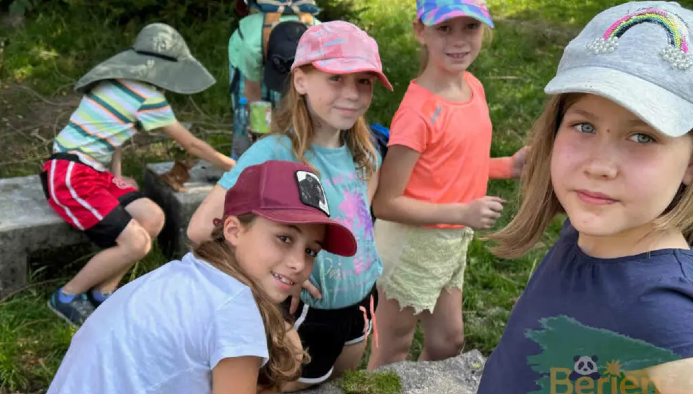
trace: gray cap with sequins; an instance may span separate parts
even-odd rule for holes
[[[677,2],[630,2],[607,9],[595,16],[566,48],[559,64],[557,74],[544,89],[547,94],[572,93],[590,93],[607,98],[621,105],[663,134],[674,137],[684,135],[693,129],[693,56],[691,46],[691,33],[689,28],[693,28],[693,11],[681,7]]]

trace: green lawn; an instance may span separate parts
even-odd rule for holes
[[[0,61],[0,146],[4,147],[0,161],[0,177],[36,174],[50,149],[50,141],[67,119],[76,98],[71,92],[73,83],[92,66],[131,44],[142,24],[158,21],[101,9],[70,8],[57,1],[49,5],[41,5],[28,14],[25,26],[16,29],[5,22],[0,23],[0,40],[9,39]],[[582,26],[600,10],[622,2],[611,0],[489,0],[496,22],[493,41],[483,51],[470,70],[484,83],[494,125],[493,156],[510,155],[521,146],[544,101],[543,87],[553,75],[563,48]],[[89,256],[72,249],[37,258],[32,266],[31,285],[11,298],[0,301],[0,392],[41,392],[49,384],[74,332],[52,314],[45,305],[48,294],[65,278],[76,271]],[[464,311],[467,350],[477,348],[487,355],[495,347],[514,304],[546,249],[542,246],[523,258],[510,261],[497,259],[488,252],[483,242],[475,240],[470,249],[465,288]],[[192,51],[214,74],[219,82],[207,91],[191,97],[170,96],[179,119],[197,121],[202,126],[194,129],[221,150],[230,150],[230,135],[213,131],[231,123],[227,94],[228,72],[226,48],[228,38],[234,24],[231,6],[219,6],[205,17],[182,19],[176,26],[188,41]],[[385,71],[395,88],[394,94],[378,86],[368,117],[370,121],[389,125],[409,82],[418,72],[418,48],[412,34],[411,23],[415,14],[414,0],[355,0],[357,6],[366,8],[351,20],[366,29],[378,40]],[[140,137],[124,151],[128,157],[124,170],[141,177],[143,162],[178,157],[181,153],[157,134]],[[499,195],[510,201],[498,226],[504,226],[515,211],[516,182],[491,181],[489,194]],[[155,247],[150,256],[136,265],[127,278],[132,279],[167,261]],[[422,347],[422,333],[418,331],[410,357],[416,358]],[[550,244],[557,234],[557,224],[547,230],[544,244]],[[685,6],[693,7],[693,0],[679,2]],[[333,0],[338,6],[347,0]]]

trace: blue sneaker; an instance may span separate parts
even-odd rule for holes
[[[93,289],[87,292],[88,301],[89,300],[95,309],[96,308],[97,308],[111,296],[113,292],[104,293],[99,291],[93,290]]]
[[[62,293],[62,287],[53,293],[48,303],[49,308],[58,316],[70,324],[77,327],[84,323],[94,310],[94,307],[88,299],[86,294],[71,294],[69,295]]]

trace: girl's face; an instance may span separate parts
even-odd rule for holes
[[[319,123],[315,126],[328,127],[338,130],[346,130],[351,129],[358,119],[363,116],[371,103],[376,76],[371,73],[361,72],[346,74],[329,74],[316,69],[305,70],[297,67],[294,76],[294,85],[298,93],[305,96],[311,117]]]
[[[689,185],[693,179],[692,161],[693,141],[690,135],[674,138],[660,134],[626,109],[607,99],[596,95],[584,95],[568,108],[556,134],[551,160],[551,175],[554,191],[559,201],[566,211],[574,227],[583,235],[599,237],[628,234],[628,230],[647,229],[653,220],[660,216],[670,204],[682,183]]]
[[[428,51],[428,61],[430,66],[435,66],[448,72],[458,73],[466,70],[477,57],[481,48],[483,39],[483,27],[481,22],[473,18],[465,16],[452,18],[433,26],[425,26],[420,21],[414,22],[415,34],[420,43],[426,46]]]
[[[245,273],[257,282],[274,302],[281,303],[290,295],[299,291],[304,281],[308,279],[312,270],[315,257],[321,249],[321,244],[324,238],[326,229],[323,224],[304,224],[288,225],[257,217],[250,226],[244,226],[234,217],[229,217],[225,222],[224,233],[226,240],[235,247],[235,255],[238,263]]]

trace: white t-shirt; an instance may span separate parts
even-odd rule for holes
[[[255,356],[263,358],[263,365],[267,362],[268,354],[264,325],[257,305],[249,287],[189,253],[180,261],[172,261],[120,288],[89,317],[75,335],[47,394],[98,393],[102,394],[143,393],[190,394],[212,393],[212,370],[220,360],[230,357]]]

